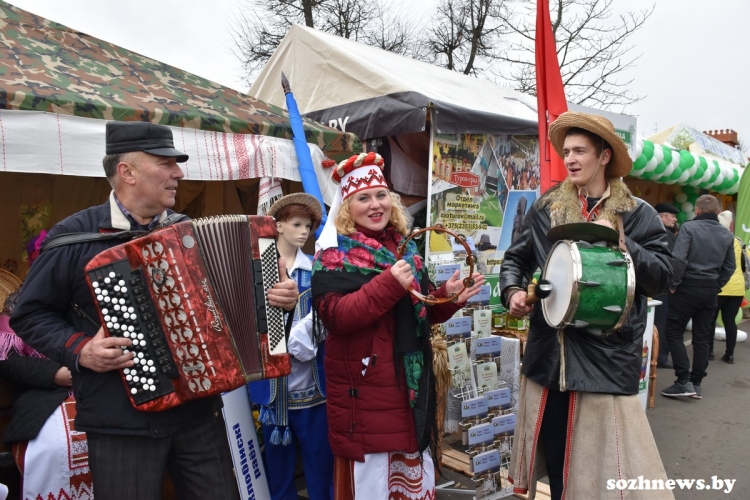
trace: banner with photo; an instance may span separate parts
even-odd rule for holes
[[[540,182],[538,137],[521,135],[487,135],[477,134],[443,135],[439,134],[434,137],[430,186],[430,202],[429,225],[440,224],[465,237],[478,258],[477,270],[487,276],[497,275],[505,251],[516,236],[531,205],[538,196]],[[459,262],[463,249],[461,245],[455,245],[449,235],[432,232],[428,234],[427,256],[431,264],[444,264]],[[495,300],[496,292],[493,286],[492,295]]]

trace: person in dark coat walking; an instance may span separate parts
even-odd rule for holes
[[[132,352],[122,352],[132,344],[129,338],[105,337],[103,328],[97,328],[74,312],[72,302],[90,318],[99,317],[90,290],[85,281],[84,268],[93,257],[119,243],[116,239],[107,239],[43,249],[30,271],[11,320],[11,326],[26,343],[51,359],[68,368],[72,374],[77,413],[75,421],[77,430],[86,431],[88,438],[89,461],[98,500],[156,500],[161,498],[163,477],[168,469],[180,499],[239,498],[235,480],[219,396],[197,399],[161,412],[137,411],[130,403],[120,370],[134,365]],[[179,165],[189,157],[174,148],[172,133],[168,127],[144,122],[108,122],[106,126],[106,155],[103,160],[104,171],[113,190],[105,204],[88,208],[65,219],[51,229],[48,238],[71,233],[109,233],[122,231],[155,229],[173,213],[178,183],[184,175]],[[289,280],[275,285],[266,295],[270,304],[293,310],[298,296],[296,284]]]
[[[719,201],[712,195],[701,195],[695,203],[696,218],[683,224],[677,237],[673,254],[673,266],[674,270],[670,292],[666,331],[677,380],[674,384],[662,391],[663,396],[702,398],[701,382],[707,373],[711,327],[720,291],[728,282],[735,270],[734,236],[717,220],[720,209]],[[687,323],[692,319],[693,356],[692,371],[683,338]]]
[[[662,305],[656,306],[654,324],[659,332],[659,350],[657,362],[657,368],[663,368],[672,369],[673,365],[669,361],[669,346],[666,337],[666,326],[669,294],[665,294],[653,298],[660,301]],[[654,207],[657,212],[666,230],[669,252],[673,251],[676,239],[677,225],[676,215],[680,212],[675,206],[669,203],[659,203]]]

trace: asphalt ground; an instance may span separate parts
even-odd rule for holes
[[[672,479],[704,479],[711,483],[713,475],[720,479],[737,479],[730,494],[724,493],[726,487],[718,490],[699,490],[674,490],[675,499],[750,499],[750,342],[746,341],[737,344],[734,357],[735,363],[731,365],[720,360],[725,348],[725,342],[715,340],[716,361],[709,361],[708,375],[701,384],[703,398],[699,400],[688,398],[669,398],[661,395],[660,391],[670,386],[675,379],[673,370],[658,369],[656,401],[654,409],[647,411],[647,416],[668,477]],[[750,332],[750,320],[738,325],[741,331]],[[688,342],[689,331],[686,335],[688,353],[692,360],[692,350]]]

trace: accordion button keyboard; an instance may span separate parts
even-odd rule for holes
[[[177,377],[177,370],[169,350],[164,347],[164,335],[156,318],[148,290],[144,285],[145,280],[140,269],[131,270],[128,261],[124,260],[88,272],[94,293],[110,336],[128,338],[133,344],[122,351],[125,353],[134,352],[134,366],[123,370],[124,378],[128,389],[136,405],[150,401],[175,391],[170,379]],[[155,365],[158,364],[161,369],[157,372]],[[151,342],[145,341],[147,335]]]

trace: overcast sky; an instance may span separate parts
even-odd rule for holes
[[[685,123],[701,130],[728,128],[735,129],[750,147],[750,36],[747,31],[750,18],[750,0],[656,0],[656,11],[641,30],[630,39],[642,57],[627,76],[634,79],[631,90],[645,99],[626,110],[638,117],[639,135],[647,135],[677,123]],[[231,26],[234,14],[243,1],[250,5],[252,0],[131,0],[116,2],[105,0],[10,0],[11,4],[39,15],[235,89],[246,91],[240,80],[239,63],[232,53]],[[413,15],[426,18],[437,0],[413,0],[410,7]],[[638,10],[652,5],[655,0],[613,0],[618,9]]]

